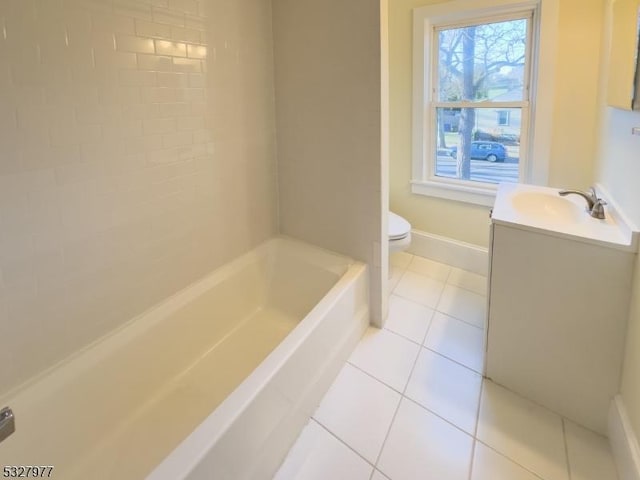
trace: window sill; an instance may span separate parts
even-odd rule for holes
[[[411,193],[440,198],[489,207],[494,205],[496,194],[496,188],[482,188],[451,184],[441,182],[412,180],[411,185]]]

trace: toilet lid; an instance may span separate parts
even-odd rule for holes
[[[392,212],[389,212],[388,221],[388,232],[390,240],[396,240],[404,238],[410,233],[411,227],[410,223],[402,217]]]

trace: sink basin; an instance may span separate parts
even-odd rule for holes
[[[540,233],[630,251],[637,251],[638,235],[637,230],[611,207],[612,202],[607,194],[602,195],[611,204],[605,208],[606,219],[592,218],[586,208],[586,201],[578,195],[559,196],[559,190],[553,188],[520,184],[500,184],[498,188],[492,216],[493,223],[502,224],[521,229],[530,230]]]
[[[562,223],[582,221],[587,213],[585,208],[581,208],[570,200],[557,194],[553,195],[545,192],[525,191],[518,191],[510,199],[515,210],[528,217],[541,219],[545,221]]]

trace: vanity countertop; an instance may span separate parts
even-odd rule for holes
[[[578,195],[559,196],[559,189],[531,185],[503,183],[499,185],[492,214],[492,222],[550,235],[627,251],[637,251],[638,243],[638,233],[613,206],[611,200],[598,189],[599,195],[610,204],[605,209],[606,218],[601,220],[591,217],[586,208],[586,201]]]

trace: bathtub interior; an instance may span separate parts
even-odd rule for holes
[[[349,259],[287,239],[275,239],[212,273],[209,277],[186,289],[46,374],[3,399],[13,407],[17,421],[17,432],[0,448],[0,464],[54,464],[59,478],[143,478],[241,383],[297,325],[348,269]]]

